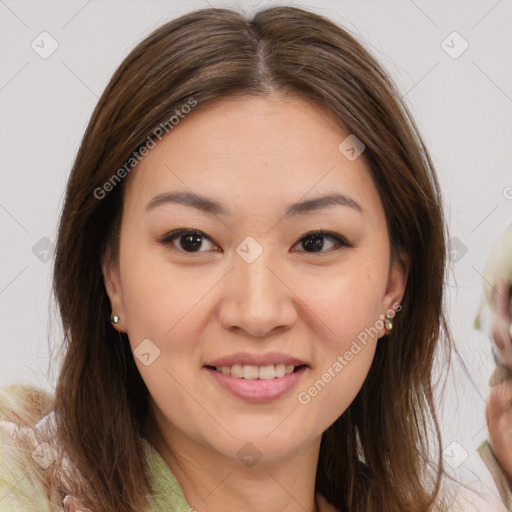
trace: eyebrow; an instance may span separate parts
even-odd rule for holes
[[[173,191],[159,194],[152,198],[145,208],[146,212],[152,210],[160,206],[168,204],[179,204],[192,207],[204,212],[216,215],[233,215],[219,203],[214,200],[192,192],[182,191]],[[344,194],[331,194],[300,202],[294,203],[288,206],[285,213],[285,217],[291,217],[319,210],[338,205],[349,207],[359,212],[364,213],[363,208],[355,200]]]

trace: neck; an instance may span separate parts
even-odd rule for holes
[[[297,447],[293,452],[279,458],[268,458],[261,454],[261,459],[252,465],[249,458],[228,457],[183,435],[179,430],[168,426],[166,431],[152,429],[149,440],[168,465],[178,481],[190,506],[199,512],[230,512],[243,510],[249,512],[262,512],[274,509],[283,512],[323,512],[315,497],[315,479],[321,437],[314,440],[308,445]]]

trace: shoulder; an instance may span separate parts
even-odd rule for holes
[[[37,436],[34,428],[51,406],[51,397],[45,392],[29,386],[10,386],[0,388],[0,512],[45,512],[50,510],[46,492],[47,488],[46,470],[51,457],[51,453],[46,446],[37,443]]]

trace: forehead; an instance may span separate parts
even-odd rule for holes
[[[305,196],[337,192],[350,194],[356,201],[370,205],[380,202],[364,158],[349,160],[338,147],[350,134],[329,110],[315,102],[298,96],[286,97],[274,95],[261,97],[249,96],[223,98],[203,107],[199,104],[174,127],[144,158],[132,172],[126,190],[127,201],[141,208],[155,195],[170,190],[193,191],[222,199],[222,203],[239,200],[239,206],[249,207],[249,200],[264,209],[266,203],[274,200],[289,203]]]

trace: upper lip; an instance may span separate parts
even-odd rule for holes
[[[204,366],[213,366],[217,367],[228,366],[232,366],[236,364],[245,365],[263,366],[281,364],[298,366],[302,365],[306,365],[308,366],[306,362],[296,357],[282,353],[274,352],[263,354],[258,354],[244,353],[240,352],[222,357],[208,362]]]

